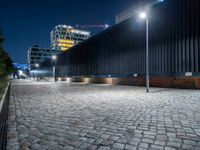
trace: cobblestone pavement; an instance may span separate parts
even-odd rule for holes
[[[17,149],[19,148],[24,150],[29,149],[41,150],[46,149],[56,150],[63,149],[69,150],[88,149],[88,150],[97,149],[101,150],[120,149],[132,150],[137,149],[156,149],[160,150],[191,149],[195,149],[200,150],[200,91],[196,90],[185,90],[165,89],[153,88],[149,94],[145,94],[145,88],[139,87],[118,86],[104,85],[97,85],[58,83],[36,83],[30,82],[13,82],[11,91],[10,122],[8,149]]]

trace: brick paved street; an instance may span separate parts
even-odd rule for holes
[[[132,150],[137,149],[156,149],[160,150],[191,149],[195,149],[200,150],[200,91],[196,90],[185,90],[165,89],[153,88],[149,94],[145,94],[145,88],[139,87],[100,85],[92,84],[94,85],[61,83],[39,83],[27,81],[12,82],[10,110],[10,125],[8,149],[18,149],[18,145],[22,149],[32,149],[39,150],[48,149],[55,150],[64,149],[68,150],[75,149],[97,149],[101,150],[120,149]]]

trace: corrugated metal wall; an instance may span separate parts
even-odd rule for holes
[[[151,76],[184,76],[186,72],[193,72],[193,75],[200,75],[200,28],[200,0],[164,0],[166,1],[157,5],[152,8],[149,18],[149,41],[150,48],[149,52],[150,56],[150,72]],[[140,20],[136,17],[115,26],[80,44],[70,49],[68,52],[60,54],[58,61],[58,71],[57,69],[58,76],[96,76],[101,77],[110,75],[114,77],[125,77],[132,76],[137,73],[140,77],[145,75],[145,21]]]

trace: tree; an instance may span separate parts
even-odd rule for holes
[[[0,32],[0,78],[2,78],[7,76],[13,72],[14,68],[12,64],[12,61],[8,54],[4,51],[3,46],[4,39],[3,38],[1,30]]]

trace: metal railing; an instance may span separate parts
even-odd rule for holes
[[[9,82],[4,94],[2,100],[0,102],[0,150],[6,150],[7,137],[8,123],[8,116],[9,108],[10,92],[10,82]]]

